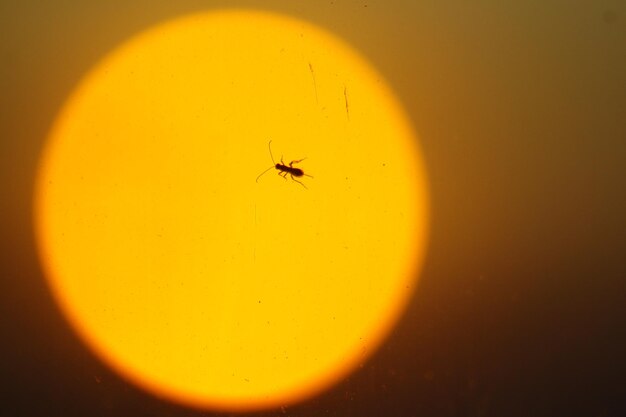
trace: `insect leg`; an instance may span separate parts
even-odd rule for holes
[[[301,162],[302,161],[306,159],[306,158],[306,157],[299,160],[294,160],[290,162],[289,166],[292,167],[292,164],[296,164]]]
[[[292,180],[298,183],[304,187],[305,189],[309,189],[300,181],[296,180],[292,174],[290,174]]]

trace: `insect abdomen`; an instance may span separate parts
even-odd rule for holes
[[[275,168],[280,171],[289,173],[293,176],[297,177],[301,177],[305,174],[304,173],[302,169],[292,167],[280,164],[276,164]]]

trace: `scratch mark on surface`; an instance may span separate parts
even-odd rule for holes
[[[347,93],[347,88],[344,84],[344,95],[346,112],[348,120],[350,119],[349,108]]]
[[[253,262],[255,265],[256,261],[256,237],[257,217],[257,207],[255,203],[254,208],[254,227],[255,225],[254,232],[253,251]]]
[[[313,79],[314,87],[315,91],[316,103],[319,104],[318,97],[316,82],[315,74],[311,63],[309,61],[308,65]]]

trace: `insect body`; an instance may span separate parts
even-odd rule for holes
[[[298,160],[294,160],[289,163],[289,165],[285,165],[281,156],[281,163],[275,163],[272,153],[271,148],[271,141],[270,139],[268,146],[271,158],[274,165],[270,167],[264,171],[257,177],[256,181],[258,182],[258,179],[268,171],[273,168],[279,171],[279,175],[285,179],[288,174],[289,174],[292,180],[307,188],[302,182],[297,180],[295,177],[300,177],[307,176],[313,178],[311,175],[305,174],[303,170],[299,168],[293,166],[293,164],[296,164],[304,160],[305,158]]]

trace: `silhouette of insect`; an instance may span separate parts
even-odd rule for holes
[[[305,174],[303,170],[299,168],[293,166],[293,164],[297,164],[307,158],[305,158],[298,160],[294,160],[289,163],[289,165],[285,165],[281,155],[281,163],[275,163],[272,153],[271,148],[271,141],[270,139],[268,146],[271,158],[274,165],[270,167],[261,173],[256,179],[257,184],[259,178],[271,169],[274,168],[279,171],[280,171],[278,175],[286,179],[286,175],[289,174],[292,180],[300,184],[306,189],[307,187],[300,181],[293,177],[301,177],[305,176],[313,178],[311,175]]]

